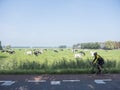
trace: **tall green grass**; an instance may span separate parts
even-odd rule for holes
[[[50,49],[42,54],[38,56],[32,55],[26,55],[24,52],[24,50],[19,50],[17,49],[15,54],[11,55],[10,55],[6,53],[0,53],[0,73],[27,73],[25,74],[34,73],[32,74],[37,73],[62,73],[91,73],[94,67],[91,64],[93,57],[89,54],[90,50],[86,51],[83,51],[87,54],[81,58],[76,58],[75,60],[73,52],[71,50],[65,49],[64,51],[60,51],[57,53]],[[108,51],[102,50],[93,50],[91,51],[96,51],[105,59],[104,70],[105,68],[104,73],[119,73],[120,71],[120,50],[106,50]]]

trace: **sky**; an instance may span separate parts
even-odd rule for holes
[[[120,41],[120,0],[0,0],[0,40],[2,43],[2,45],[21,46],[51,46],[57,46],[64,45],[71,46],[74,44],[88,42],[104,42],[108,40],[116,41]]]

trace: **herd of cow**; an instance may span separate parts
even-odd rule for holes
[[[28,55],[33,55],[38,56],[38,55],[43,53],[43,51],[47,51],[47,49],[41,50],[43,49],[34,49],[32,50],[25,50],[25,54]],[[0,51],[3,53],[14,54],[16,53],[15,50],[11,49],[4,49]],[[56,49],[52,50],[56,53],[60,52]]]
[[[28,55],[30,55],[34,54],[35,56],[39,56],[37,55],[44,53],[42,52],[44,51],[40,50],[34,49],[36,50],[32,50],[26,51],[27,56]],[[9,49],[5,49],[1,50],[2,53],[15,54],[15,50]]]
[[[38,55],[43,53],[43,50],[35,49],[33,50],[26,51],[27,56],[28,55],[30,55],[34,54],[35,56],[39,56]]]
[[[25,53],[27,55],[33,55],[37,56],[41,54],[45,51],[47,51],[47,49],[35,49],[31,50],[26,50]],[[80,51],[75,49],[76,50],[73,49],[72,51],[74,55],[74,58],[81,58],[86,55],[84,51]],[[3,53],[15,54],[16,53],[15,50],[9,49],[11,50],[4,50],[4,49],[0,51]],[[56,53],[60,52],[59,51],[58,49],[53,49],[54,52]],[[94,52],[92,51],[90,51],[90,52],[90,53],[92,57]],[[64,50],[62,49],[60,49],[60,51],[62,51]],[[78,53],[78,51],[79,51],[79,52]],[[77,52],[77,53],[76,54],[76,52]]]
[[[2,53],[6,52],[7,53],[11,54],[15,54],[15,51],[13,50],[1,50]]]

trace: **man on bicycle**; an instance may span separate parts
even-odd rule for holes
[[[94,59],[92,63],[92,64],[96,65],[98,70],[97,73],[97,74],[101,74],[102,73],[103,63],[104,65],[104,60],[101,56],[96,53],[98,52],[95,52],[94,55]]]

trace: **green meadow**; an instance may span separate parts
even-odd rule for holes
[[[96,52],[101,56],[104,58],[105,62],[104,66],[103,73],[120,73],[120,50],[95,50],[91,49],[85,50],[81,49],[74,53],[72,51],[72,49],[66,49],[60,50],[62,49],[58,49],[57,48],[58,52],[54,52],[54,49],[51,49],[43,50],[43,53],[37,56],[33,55],[27,55],[25,49],[13,49],[15,50],[15,54],[11,54],[0,52],[0,74],[80,74],[84,73],[89,74],[93,72],[94,71],[96,71],[95,66],[94,67],[91,63],[94,58],[95,57],[91,56],[90,51],[92,51]],[[83,54],[81,58],[76,58],[75,59],[74,54],[77,53],[81,52],[82,50],[85,54],[85,57]]]

